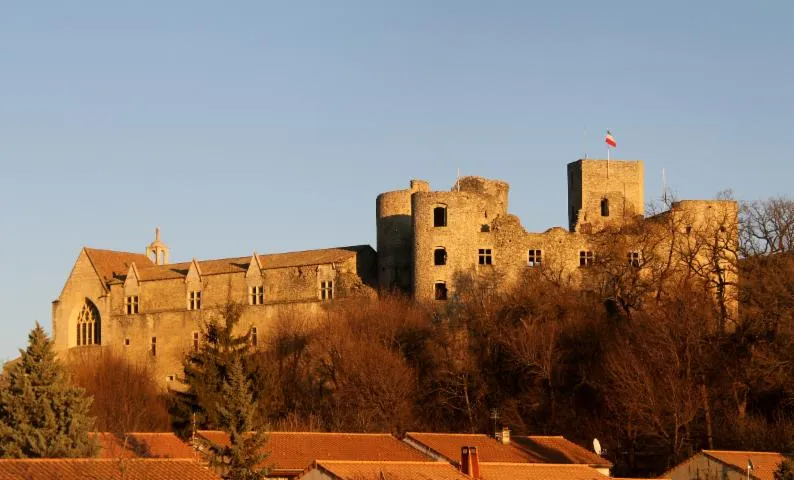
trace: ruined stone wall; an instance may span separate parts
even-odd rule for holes
[[[569,230],[585,233],[594,232],[609,226],[616,226],[633,221],[644,214],[644,168],[641,161],[591,160],[579,160],[568,165]],[[608,202],[608,216],[602,216],[602,199]]]

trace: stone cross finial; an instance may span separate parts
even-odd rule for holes
[[[158,227],[156,227],[156,241],[160,241],[160,228]]]

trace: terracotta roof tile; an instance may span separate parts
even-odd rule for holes
[[[741,472],[746,472],[748,464],[748,460],[752,461],[753,469],[751,472],[751,476],[760,480],[773,480],[773,473],[785,458],[782,454],[774,452],[723,451],[717,450],[703,450],[702,453],[719,461],[733,467]]]
[[[137,267],[144,267],[150,265],[154,265],[146,255],[129,252],[125,252],[90,248],[86,247],[84,249],[90,260],[105,283],[121,276],[126,276],[130,266],[134,261]]]
[[[78,480],[88,479],[121,480],[123,475],[123,480],[219,480],[220,477],[198,462],[190,460],[160,459],[129,459],[120,461],[115,459],[0,459],[0,480]]]
[[[461,448],[465,446],[474,446],[478,448],[480,462],[537,463],[580,464],[608,468],[612,466],[610,462],[598,456],[560,436],[539,436],[519,437],[513,436],[510,443],[506,445],[489,436],[480,434],[460,434],[407,432],[406,438],[425,446],[456,464],[460,461]]]
[[[612,463],[599,455],[568,440],[561,436],[511,436],[511,442],[513,442],[528,452],[537,459],[535,463],[582,464],[606,468],[612,467]]]
[[[129,433],[125,436],[110,433],[96,433],[101,449],[98,456],[102,458],[172,458],[195,459],[195,450],[172,433]]]
[[[429,459],[418,451],[389,434],[324,433],[314,432],[270,432],[266,446],[269,455],[263,464],[274,467],[275,471],[303,471],[316,460],[365,461],[425,461]],[[216,431],[199,431],[199,436],[216,443],[221,444],[228,442],[228,437],[225,433]]]
[[[299,266],[307,266],[342,262],[371,247],[364,245],[293,252],[257,255],[264,270]],[[209,260],[198,260],[199,267],[202,275],[208,275],[234,273],[246,273],[252,257],[248,256]],[[142,281],[161,280],[179,278],[185,278],[191,262],[186,262],[163,265],[155,265],[150,262],[143,267],[136,263]]]
[[[483,480],[501,480],[505,479],[518,480],[602,480],[609,478],[588,465],[567,464],[525,463],[493,463],[480,461],[480,473]]]
[[[333,478],[348,480],[378,480],[384,478],[391,480],[469,480],[470,477],[463,474],[450,464],[443,462],[394,462],[360,461],[355,462],[318,460],[315,468],[323,471]]]

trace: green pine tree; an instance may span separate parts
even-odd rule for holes
[[[236,360],[241,362],[244,372],[248,370],[250,354],[249,349],[249,332],[239,336],[235,333],[243,308],[239,305],[230,303],[221,308],[219,315],[208,321],[202,330],[199,349],[189,353],[183,362],[184,376],[181,380],[187,385],[185,391],[172,391],[170,409],[174,430],[183,437],[189,436],[195,415],[195,426],[200,429],[219,429],[221,425],[218,407],[224,398],[222,390],[229,377],[230,366]]]
[[[266,477],[267,469],[258,467],[268,455],[263,451],[267,438],[264,428],[256,422],[256,413],[250,386],[239,360],[234,359],[230,367],[228,379],[222,387],[223,402],[217,405],[221,429],[229,435],[229,445],[212,445],[212,450],[217,460],[227,471],[224,477],[228,480],[260,480]]]
[[[794,480],[794,459],[789,458],[782,461],[775,472],[773,473],[774,477],[774,480]]]
[[[55,358],[52,342],[38,323],[29,335],[29,343],[26,350],[20,350],[21,356],[8,370],[5,388],[0,393],[0,456],[6,458],[90,457],[96,453],[98,446],[88,437],[95,420],[88,415],[92,399],[84,395],[83,389],[72,385],[65,369]]]

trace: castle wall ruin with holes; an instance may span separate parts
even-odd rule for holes
[[[731,201],[682,201],[673,203],[667,211],[646,217],[644,210],[644,171],[642,161],[581,160],[568,164],[568,228],[554,227],[540,233],[528,232],[508,209],[508,183],[476,177],[461,177],[449,191],[432,191],[426,181],[412,180],[408,189],[379,194],[376,201],[377,252],[367,245],[318,250],[173,263],[158,230],[154,241],[139,254],[83,247],[59,297],[52,303],[52,331],[58,352],[92,351],[105,346],[116,349],[132,360],[151,362],[155,372],[167,385],[178,380],[183,355],[197,346],[202,325],[228,302],[244,304],[241,325],[249,331],[255,345],[284,319],[313,317],[339,299],[396,291],[408,294],[418,301],[442,307],[461,298],[465,288],[487,284],[480,279],[496,279],[495,288],[505,290],[541,271],[580,288],[598,288],[588,278],[602,260],[619,258],[617,264],[649,276],[668,258],[671,280],[697,270],[716,295],[728,299],[726,317],[736,316],[736,274],[737,204]]]

